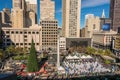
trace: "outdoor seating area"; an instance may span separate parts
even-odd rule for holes
[[[86,55],[83,55],[79,57],[75,55],[76,56],[72,56],[68,55],[63,63],[63,67],[65,68],[66,72],[67,73],[71,75],[76,74],[82,75],[86,74],[95,73],[102,73],[111,72],[111,69],[109,67],[105,67],[104,64],[105,63],[103,63],[89,55],[85,56]]]

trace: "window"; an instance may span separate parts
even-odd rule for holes
[[[19,33],[22,34],[22,31]]]
[[[16,34],[18,34],[18,31],[16,31]]]
[[[96,25],[94,23],[93,25],[93,29],[96,29]]]
[[[32,32],[32,34],[35,34],[35,32]]]
[[[31,32],[27,32],[30,34],[31,34]]]
[[[36,32],[36,34],[39,34],[39,32]]]
[[[14,34],[14,31],[12,31],[11,34]]]
[[[20,43],[20,45],[23,45],[23,43]]]
[[[9,31],[6,31],[7,34],[9,34]]]
[[[27,34],[27,32],[24,32],[24,34]]]
[[[27,45],[27,43],[24,44]]]

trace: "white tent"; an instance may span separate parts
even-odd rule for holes
[[[74,58],[70,55],[65,58],[67,59],[72,59]]]
[[[89,55],[85,57],[89,58],[93,58]]]
[[[84,59],[88,58],[87,57],[83,55],[81,58]]]
[[[79,57],[77,57],[76,55],[72,57],[75,59],[79,59]]]
[[[65,70],[61,65],[58,69],[58,72],[61,74],[65,74]]]

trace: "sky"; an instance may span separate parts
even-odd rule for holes
[[[109,18],[109,12],[110,4],[110,0],[81,0],[81,21],[80,19],[81,26],[79,27],[83,28],[84,27],[85,17],[86,14],[95,14],[93,15],[97,16],[101,17],[103,9],[104,9],[106,17]],[[62,0],[52,0],[55,1],[55,17],[58,21],[59,26],[61,27],[62,25]],[[7,7],[8,8],[12,8],[12,0],[0,0],[0,10],[1,12],[3,8]],[[39,14],[39,10],[40,11],[38,7],[38,14]],[[40,0],[37,0],[38,2],[38,4]],[[39,17],[38,15],[38,21],[39,19],[40,15]],[[40,5],[38,5],[39,8]]]

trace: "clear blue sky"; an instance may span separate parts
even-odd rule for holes
[[[93,15],[101,17],[102,12],[103,8],[105,10],[105,14],[108,19],[109,15],[109,5],[110,7],[109,3],[110,5],[110,0],[82,0],[81,15],[81,22],[80,20],[81,24],[81,29],[84,25],[84,18],[86,14],[95,14]],[[62,24],[62,0],[54,0],[56,4],[56,16],[55,16],[59,23],[59,26],[63,25]],[[6,8],[11,8],[12,6],[12,0],[0,0],[0,12],[3,8],[8,7]],[[38,11],[39,13],[39,8]],[[39,3],[39,0],[38,1]],[[38,17],[39,19],[39,16]]]

